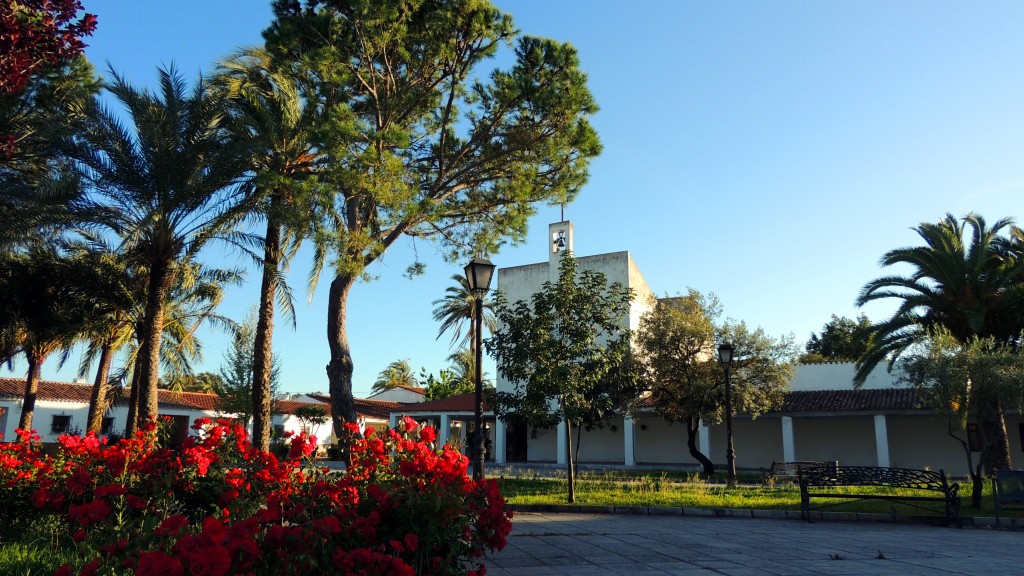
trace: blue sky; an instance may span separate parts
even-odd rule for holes
[[[890,313],[892,306],[853,307],[860,287],[884,273],[877,261],[889,249],[918,243],[913,225],[975,210],[990,220],[1008,216],[1024,221],[1024,34],[1024,4],[1016,2],[880,1],[715,2],[568,0],[553,2],[502,0],[496,3],[512,14],[521,31],[573,43],[601,110],[593,120],[605,147],[593,164],[589,183],[565,213],[576,227],[576,251],[580,256],[629,249],[653,291],[674,294],[690,287],[719,295],[726,314],[777,336],[793,333],[800,345],[834,313],[851,317],[862,311],[877,320]],[[239,46],[258,43],[270,17],[269,3],[258,0],[159,1],[84,0],[85,8],[99,16],[99,27],[86,52],[101,71],[109,63],[135,84],[153,86],[158,65],[173,63],[191,78]],[[429,244],[400,243],[370,270],[379,279],[356,287],[349,300],[349,335],[353,349],[356,394],[366,394],[380,369],[397,358],[434,371],[446,365],[448,338],[437,341],[431,304],[461,269],[441,262]],[[302,296],[309,260],[300,255],[290,275],[297,297],[297,330],[279,323],[274,347],[283,360],[283,391],[327,390],[326,281],[308,306]],[[491,259],[500,266],[522,265],[546,259],[546,224],[559,220],[558,208],[541,207],[532,221],[529,242],[504,249]],[[222,312],[239,320],[256,301],[259,275],[250,270],[248,284],[231,292]],[[227,335],[204,331],[205,361],[196,369],[216,371],[228,343]],[[203,255],[208,261],[244,266],[248,263],[214,247]],[[426,274],[411,281],[401,275],[416,253],[427,265]],[[46,379],[71,379],[74,371],[51,362],[43,369]]]

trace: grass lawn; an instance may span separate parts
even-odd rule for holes
[[[800,487],[789,481],[773,486],[761,485],[759,476],[739,474],[737,489],[726,488],[724,473],[708,479],[695,472],[639,472],[607,470],[580,472],[577,477],[575,504],[601,506],[650,506],[704,508],[726,508],[772,510],[800,510]],[[529,469],[510,474],[507,470],[499,480],[503,494],[509,504],[535,504],[550,505],[567,503],[567,483],[564,470],[554,477],[543,477]],[[890,513],[894,511],[909,515],[943,514],[942,503],[924,503],[928,510],[922,510],[890,501],[854,501],[838,499],[831,501],[816,497],[811,504],[817,509],[823,504],[837,503],[830,511]],[[982,509],[970,508],[970,482],[961,482],[961,516],[994,516],[990,482],[986,483]],[[857,490],[873,493],[908,495],[921,494],[933,496],[937,493],[881,488],[843,489],[848,493]],[[1003,517],[1021,517],[1020,513],[1008,512]]]

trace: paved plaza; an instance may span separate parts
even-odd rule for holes
[[[558,574],[581,576],[639,575],[850,575],[936,575],[969,574],[1003,576],[1024,574],[1024,531],[968,527],[960,529],[924,525],[865,522],[817,522],[812,524],[797,520],[668,516],[516,512],[507,548],[487,561],[489,576],[520,576]]]

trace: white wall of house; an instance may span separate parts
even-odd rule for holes
[[[304,425],[302,421],[292,414],[272,414],[272,423],[275,429],[275,434],[282,435],[289,432],[294,435],[303,431]],[[333,424],[329,417],[323,424],[314,424],[307,432],[312,435],[316,436],[318,446],[324,447],[335,443],[336,439],[333,434]]]
[[[788,387],[788,391],[841,390],[854,390],[853,378],[855,371],[855,365],[851,362],[837,362],[833,363],[809,364],[798,364],[793,379]],[[875,368],[868,376],[860,389],[890,389],[898,386],[897,379],[894,375],[889,373],[884,363]]]
[[[88,410],[88,406],[74,403],[56,402],[45,400],[36,400],[32,426],[42,437],[42,441],[47,443],[56,442],[58,437],[64,432],[56,432],[52,430],[54,416],[69,417],[68,431],[81,431],[85,429]],[[0,431],[5,441],[13,441],[17,437],[15,431],[21,416],[21,401],[0,399],[0,408],[6,413],[0,417]],[[126,416],[122,416],[120,422],[122,431]]]
[[[637,464],[699,464],[689,454],[687,446],[687,436],[686,425],[682,423],[671,423],[663,418],[651,414],[638,417],[635,424],[634,443],[634,453]]]
[[[366,398],[370,400],[389,401],[405,403],[416,403],[424,401],[424,394],[403,388],[396,387],[368,397]]]
[[[873,417],[869,415],[863,416],[832,416],[817,418],[794,418],[794,431],[796,439],[796,460],[832,461],[837,460],[843,465],[878,466],[878,456],[875,443],[875,431]]]
[[[594,428],[589,431],[584,429],[580,435],[574,430],[572,436],[574,444],[579,441],[578,446],[574,446],[574,452],[578,452],[580,463],[614,464],[622,464],[624,460],[625,450],[623,424],[623,418],[614,418],[602,428]]]
[[[88,414],[88,403],[65,402],[42,399],[36,400],[32,426],[40,435],[43,443],[55,443],[62,433],[80,434],[85,432]],[[0,429],[6,442],[16,439],[15,431],[21,416],[21,400],[0,399],[0,407],[5,413],[0,416]],[[191,426],[197,418],[215,418],[219,415],[212,411],[192,410],[181,407],[163,407],[159,408],[159,416],[187,417],[187,427]],[[127,421],[127,405],[115,405],[108,410],[104,417],[113,419],[110,429],[113,435],[123,435]],[[55,431],[53,428],[55,417],[70,417],[66,431]]]
[[[546,429],[548,430],[532,429],[528,432],[528,448],[527,459],[531,462],[554,462],[558,460],[557,437],[556,428]]]

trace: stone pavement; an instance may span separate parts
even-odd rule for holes
[[[1024,531],[966,527],[961,529],[912,524],[819,521],[812,524],[800,520],[531,512],[516,512],[506,549],[486,560],[490,576],[522,576],[556,574],[580,576],[641,575],[861,575],[967,575],[1004,576],[1024,574]]]

